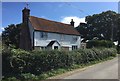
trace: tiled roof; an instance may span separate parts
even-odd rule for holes
[[[54,21],[48,20],[45,19],[32,16],[30,16],[29,19],[34,29],[35,30],[49,32],[60,33],[65,34],[76,35],[80,35],[78,31],[75,29],[74,28],[74,27],[68,24],[66,24]]]

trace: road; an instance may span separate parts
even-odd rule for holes
[[[118,57],[111,60],[101,63],[94,65],[90,67],[83,71],[77,72],[71,75],[65,77],[62,79],[118,79],[118,58]]]

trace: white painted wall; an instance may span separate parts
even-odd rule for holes
[[[66,46],[70,48],[69,50],[72,50],[72,45],[77,45],[78,47],[79,48],[80,48],[80,44],[81,42],[80,43],[81,37],[80,36],[70,35],[61,34],[55,33],[50,33],[46,32],[48,36],[46,37],[48,38],[41,38],[41,32],[39,31],[35,31],[34,36],[34,45],[37,46],[47,46],[48,45],[50,41],[55,40],[57,40],[60,44],[62,46]],[[74,40],[75,36],[77,40]]]

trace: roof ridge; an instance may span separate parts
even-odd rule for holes
[[[61,23],[62,24],[71,26],[72,25],[68,24],[56,21],[47,19],[34,16],[30,16],[30,17],[34,17],[40,19],[46,20],[52,22]]]

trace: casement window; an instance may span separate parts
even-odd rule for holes
[[[47,38],[48,36],[49,35],[45,32],[41,32],[40,35],[41,38]]]
[[[62,33],[60,36],[61,41],[62,41],[66,38],[65,37]]]
[[[73,41],[77,41],[77,36],[73,36]]]
[[[75,44],[73,47],[72,45],[72,50],[74,50],[78,49],[78,48]]]

